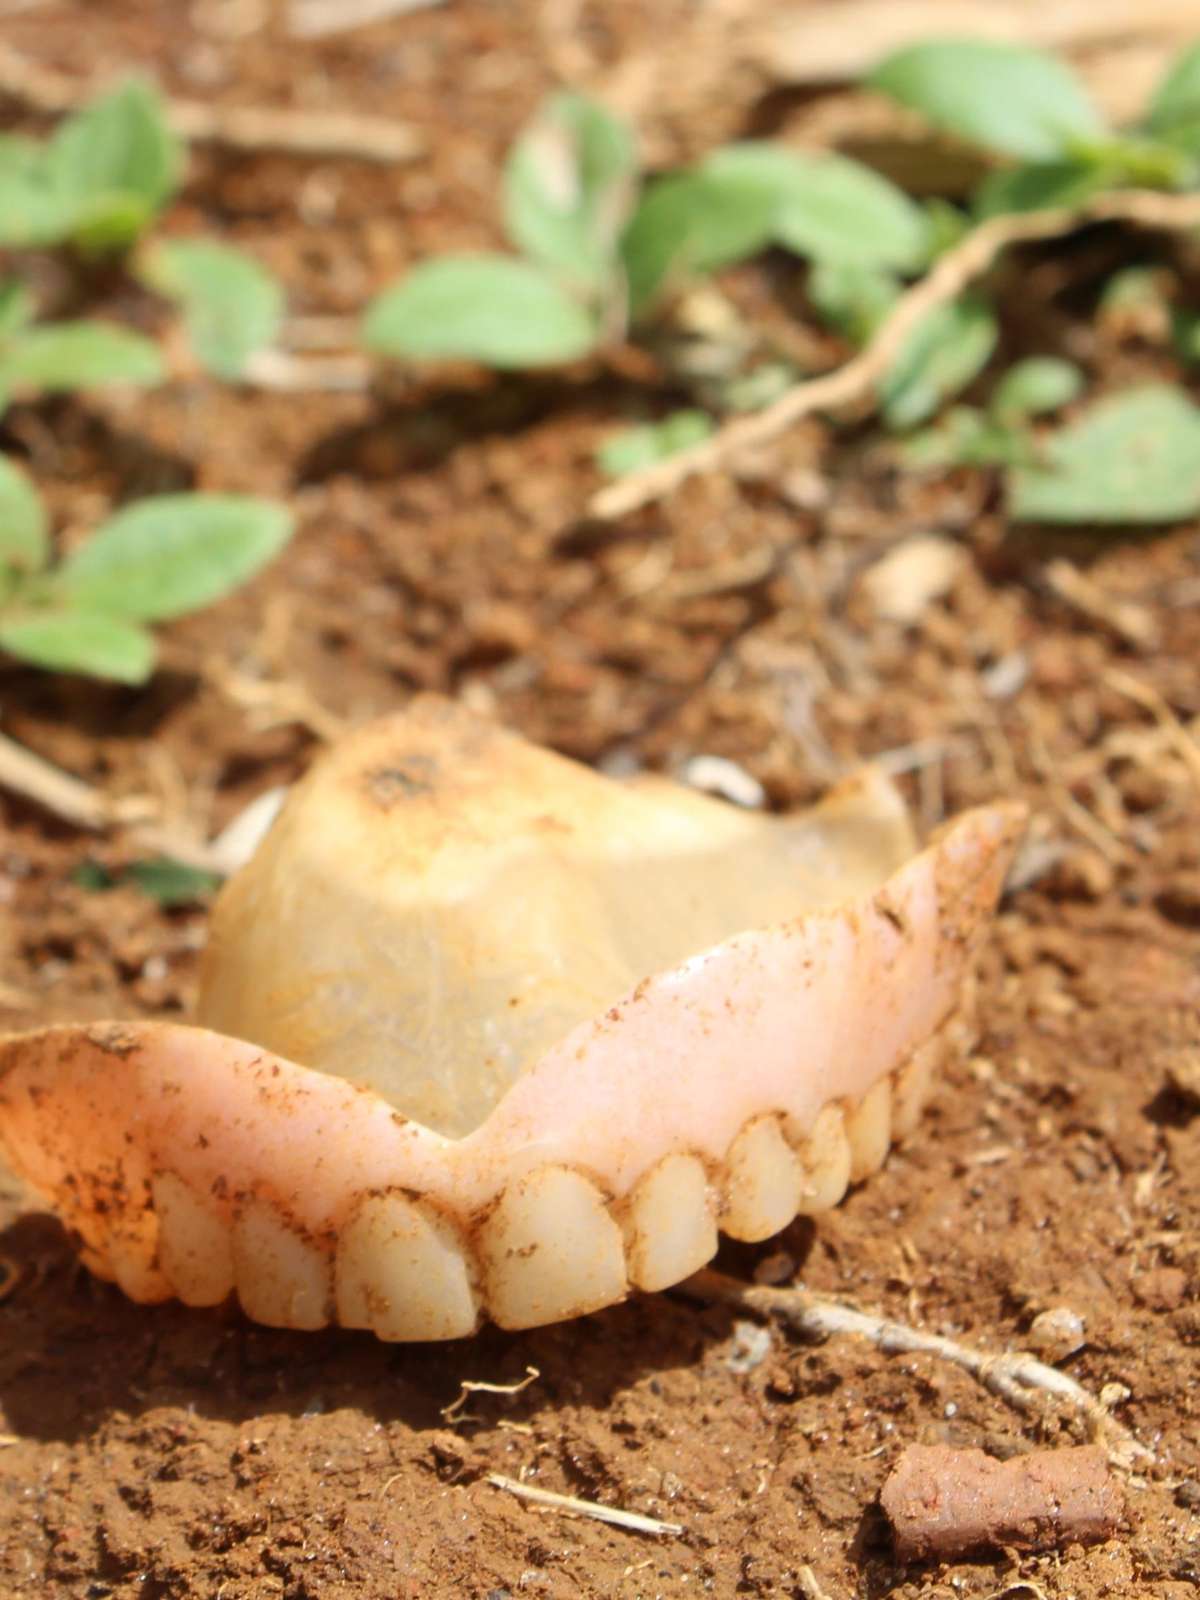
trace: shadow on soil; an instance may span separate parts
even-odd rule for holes
[[[388,1345],[367,1334],[334,1329],[310,1334],[273,1330],[249,1323],[233,1305],[201,1311],[174,1304],[142,1308],[80,1268],[67,1235],[55,1219],[41,1214],[22,1217],[0,1233],[0,1257],[18,1272],[0,1307],[0,1401],[8,1430],[24,1438],[72,1443],[88,1437],[116,1412],[137,1416],[165,1406],[236,1424],[270,1412],[296,1416],[352,1408],[382,1423],[401,1421],[417,1431],[446,1427],[443,1410],[458,1398],[463,1379],[517,1385],[534,1366],[540,1377],[517,1395],[487,1397],[488,1418],[518,1423],[565,1406],[603,1408],[636,1380],[702,1360],[707,1348],[728,1338],[733,1316],[719,1307],[704,1307],[667,1294],[640,1297],[584,1319],[513,1334],[487,1325],[474,1339],[431,1345]],[[800,1261],[812,1243],[812,1227],[801,1223],[783,1237],[794,1259]],[[740,1272],[754,1259],[747,1247],[728,1246],[717,1259],[725,1271]]]

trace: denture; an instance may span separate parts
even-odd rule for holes
[[[212,1306],[235,1294],[250,1318],[277,1327],[364,1327],[385,1340],[445,1340],[473,1333],[485,1317],[514,1330],[572,1317],[681,1281],[713,1257],[720,1233],[755,1241],[835,1204],[913,1131],[943,1059],[969,1035],[973,963],[1021,827],[1021,808],[1001,803],[964,813],[918,852],[903,804],[889,778],[867,767],[809,811],[783,818],[745,811],[661,779],[614,780],[534,745],[445,701],[428,697],[344,739],[296,787],[254,858],[226,884],[214,910],[195,1026],[155,1020],[52,1027],[0,1039],[0,1144],[13,1168],[78,1238],[83,1262],[138,1301]]]

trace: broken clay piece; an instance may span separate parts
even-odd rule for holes
[[[658,779],[617,783],[430,696],[340,742],[296,788],[254,859],[228,883],[215,909],[196,1027],[156,1021],[53,1028],[0,1040],[0,1142],[14,1167],[80,1237],[84,1262],[138,1300],[214,1305],[235,1291],[249,1316],[277,1327],[318,1328],[334,1321],[399,1341],[468,1335],[485,1315],[509,1329],[562,1320],[683,1279],[712,1258],[719,1230],[752,1241],[832,1205],[914,1128],[942,1054],[959,1039],[973,958],[1020,830],[1021,809],[1001,804],[966,813],[917,854],[903,805],[888,779],[870,768],[797,817],[753,815]]]
[[[911,1445],[904,1450],[884,1485],[880,1501],[892,1527],[896,1555],[899,1561],[950,1560],[982,1550],[1009,1549],[1039,1551],[1110,1539],[1120,1523],[1124,1502],[1121,1487],[1111,1473],[1104,1450],[1095,1445],[1036,1450],[1002,1462],[975,1448],[958,1448],[942,1445]]]

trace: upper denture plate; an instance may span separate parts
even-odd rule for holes
[[[716,1251],[718,1240],[706,1170],[696,1157],[684,1154],[670,1154],[639,1181],[630,1198],[625,1225],[630,1280],[636,1287],[648,1291],[659,1290],[681,1281],[709,1261]]]
[[[795,1218],[804,1194],[805,1174],[803,1166],[782,1133],[779,1117],[771,1116],[753,1120],[736,1137],[726,1157],[725,1201],[721,1219],[722,1230],[734,1238],[750,1241],[763,1240],[778,1232]]]
[[[549,1165],[513,1182],[480,1229],[479,1246],[485,1275],[487,1311],[500,1326],[511,1329],[532,1327],[585,1313],[621,1300],[627,1290],[622,1236],[597,1187],[578,1172]]]
[[[846,1135],[851,1153],[850,1182],[857,1182],[879,1170],[885,1161],[891,1143],[892,1113],[892,1089],[889,1076],[879,1080],[859,1101],[847,1110],[845,1121]]]
[[[335,1288],[338,1322],[347,1327],[368,1328],[385,1340],[445,1340],[472,1334],[479,1320],[463,1247],[452,1225],[431,1210],[403,1196],[391,1193],[367,1196],[339,1234],[335,1272]]]
[[[254,1197],[243,1204],[233,1229],[233,1260],[238,1299],[249,1318],[270,1326],[314,1331],[327,1325],[332,1299],[332,1266],[327,1254],[311,1239],[301,1234],[268,1202]]]
[[[799,1214],[811,1215],[830,1209],[842,1199],[850,1182],[851,1155],[842,1109],[837,1104],[828,1104],[822,1108],[799,1146],[798,1153],[806,1178],[797,1209]]]
[[[152,1179],[153,1205],[159,1221],[159,1261],[167,1280],[180,1300],[191,1306],[209,1306],[221,1303],[235,1288],[231,1229],[212,1202],[172,1172],[161,1172]]]

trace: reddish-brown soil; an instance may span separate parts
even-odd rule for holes
[[[115,499],[187,484],[290,496],[302,531],[268,576],[214,611],[164,630],[163,670],[140,693],[0,668],[4,731],[113,794],[152,794],[170,819],[212,832],[261,790],[298,774],[329,728],[398,706],[418,685],[453,692],[577,756],[669,769],[699,750],[737,759],[781,808],[806,800],[857,757],[897,750],[923,824],[990,795],[1026,797],[1033,841],[986,958],[978,1052],[955,1064],[919,1138],[834,1213],[722,1260],[741,1276],[783,1249],[808,1287],[994,1352],[1021,1346],[1037,1313],[1066,1306],[1084,1318],[1086,1343],[1063,1362],[1153,1453],[1129,1484],[1126,1523],[1102,1546],[904,1571],[891,1561],[877,1492],[906,1442],[943,1440],[1005,1454],[1082,1437],[1077,1419],[1049,1401],[1018,1413],[952,1366],[843,1339],[807,1347],[772,1329],[765,1352],[727,1312],[659,1295],[565,1326],[428,1348],[390,1348],[353,1333],[272,1333],[228,1312],[137,1308],[80,1270],[58,1225],[5,1199],[0,1251],[16,1272],[0,1310],[0,1597],[135,1600],[729,1596],[1192,1596],[1200,1579],[1200,1109],[1171,1079],[1200,1056],[1200,786],[1179,739],[1148,705],[1200,717],[1200,529],[1089,539],[1007,527],[994,483],[977,473],[924,483],[900,474],[869,435],[807,426],[735,477],[715,474],[613,527],[584,519],[594,444],[654,393],[618,361],[565,378],[389,382],[387,393],[273,395],[184,380],[148,397],[15,406],[0,441],[31,464],[68,539]],[[216,230],[259,252],[287,279],[294,314],[347,316],[408,262],[435,251],[496,243],[496,163],[565,57],[610,69],[668,36],[683,5],[507,6],[467,0],[313,43],[286,42],[269,4],[80,3],[6,14],[5,41],[68,72],[147,64],[172,91],[245,103],[351,108],[406,118],[428,139],[428,158],[408,167],[197,152],[171,228]],[[129,887],[90,893],[71,876],[88,859],[119,867],[136,852],[123,836],[90,837],[0,794],[0,1024],[187,1012],[206,924],[203,907],[163,911]],[[1005,307],[1011,348],[1067,348],[1106,386],[1164,358],[1089,327],[1086,295],[1110,260],[1077,247],[1072,269],[1030,256]],[[904,536],[934,531],[958,542],[963,568],[908,628],[878,618],[862,575]],[[677,92],[655,138],[674,154],[763,121],[754,81],[735,72],[717,107]],[[488,1482],[493,1472],[682,1524],[663,1541],[527,1505]],[[1094,585],[1088,615],[1057,596],[1046,567],[1065,555]],[[742,273],[732,291],[761,313],[793,267]],[[515,1383],[534,1367],[538,1377],[512,1397],[483,1392],[447,1421],[463,1380]],[[1118,672],[1152,692],[1142,705]]]

